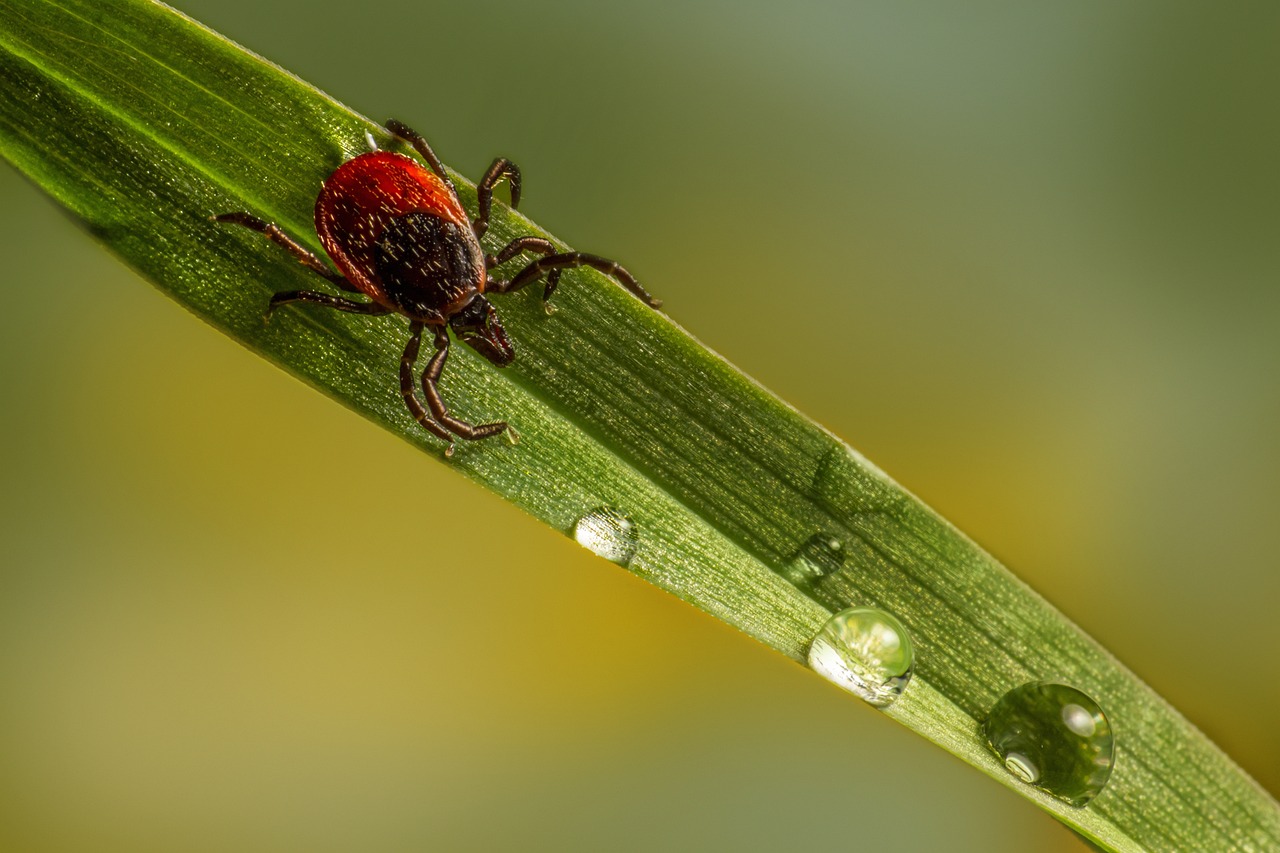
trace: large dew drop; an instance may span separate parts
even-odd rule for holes
[[[634,522],[626,515],[609,507],[599,507],[578,519],[573,530],[573,536],[578,543],[597,555],[619,565],[628,566],[635,555],[638,545],[638,534]]]
[[[832,682],[877,707],[887,707],[901,695],[911,678],[914,660],[914,653],[909,634],[899,621],[889,613],[870,607],[853,607],[837,613],[827,622],[811,644],[808,657],[811,668]]]
[[[993,707],[984,726],[984,733],[990,747],[1012,773],[1025,782],[1075,806],[1083,806],[1103,789],[1110,775],[1114,758],[1114,738],[1109,721],[1101,708],[1092,698],[1075,688],[1064,684],[1035,682],[1008,691]]]

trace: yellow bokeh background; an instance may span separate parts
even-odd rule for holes
[[[376,119],[394,115],[426,132],[445,161],[474,178],[498,154],[523,166],[528,214],[577,246],[622,259],[700,339],[847,440],[991,550],[1203,728],[1273,794],[1280,790],[1280,580],[1272,541],[1280,505],[1280,212],[1279,13],[1221,4],[830,4],[385,3],[370,11],[330,1],[183,0],[180,7]],[[1078,850],[1081,844],[1031,805],[784,659],[599,559],[235,345],[138,280],[7,166],[0,169],[0,242],[8,283],[0,328],[4,487],[0,540],[0,850],[761,850],[874,847],[914,850]]]

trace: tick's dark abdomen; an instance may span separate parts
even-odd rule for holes
[[[486,275],[483,253],[467,216],[450,187],[411,158],[390,152],[374,151],[345,162],[327,179],[316,202],[315,223],[322,245],[349,283],[378,303],[433,326],[442,326],[477,294],[485,291]]]
[[[387,298],[399,311],[413,317],[424,317],[464,302],[483,288],[485,266],[482,252],[469,227],[426,213],[414,212],[392,218],[377,239],[373,253],[373,263]]]

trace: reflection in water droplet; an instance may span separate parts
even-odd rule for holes
[[[1033,784],[1039,779],[1039,770],[1032,761],[1025,756],[1015,752],[1010,752],[1005,758],[1005,768],[1028,784]]]
[[[1062,708],[1062,716],[1064,723],[1072,732],[1086,738],[1091,737],[1096,733],[1097,725],[1093,716],[1088,710],[1077,704],[1069,703]]]
[[[638,534],[634,522],[624,514],[609,507],[598,507],[577,520],[573,530],[575,540],[592,552],[619,565],[628,566],[634,557],[638,546]]]
[[[904,691],[911,677],[914,660],[914,653],[909,634],[899,621],[889,613],[870,607],[853,607],[837,613],[827,622],[811,644],[808,657],[811,668],[827,679],[877,707],[886,707],[894,702]]]
[[[839,538],[825,533],[817,533],[810,537],[787,565],[783,567],[780,573],[790,582],[795,585],[809,584],[842,568],[846,557],[845,545]]]
[[[1109,721],[1099,705],[1083,692],[1064,684],[1035,682],[1008,691],[994,706],[984,726],[984,733],[990,747],[1010,771],[1019,778],[1075,806],[1083,806],[1101,791],[1109,778],[1114,758],[1114,739]]]

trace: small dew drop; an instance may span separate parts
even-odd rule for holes
[[[896,618],[887,612],[872,607],[853,607],[837,613],[827,622],[811,644],[808,657],[811,668],[830,681],[877,707],[883,708],[892,704],[904,691],[911,677],[914,661],[914,652],[908,632]]]
[[[846,557],[845,544],[838,538],[826,533],[818,533],[809,537],[781,572],[786,579],[796,585],[810,584],[827,575],[834,573],[843,567]]]
[[[842,513],[891,513],[907,504],[907,497],[886,475],[854,450],[839,442],[832,445],[819,461],[811,487],[811,495],[821,503]]]
[[[1008,691],[993,707],[984,725],[984,733],[989,746],[1015,776],[1074,806],[1084,806],[1103,789],[1109,778],[1114,759],[1114,738],[1108,718],[1093,698],[1066,684],[1033,682]]]
[[[601,557],[622,566],[628,566],[636,554],[638,546],[638,534],[634,522],[626,515],[609,507],[599,507],[579,518],[573,529],[573,536],[579,544]]]

